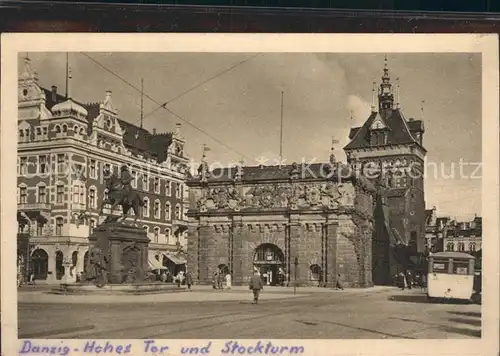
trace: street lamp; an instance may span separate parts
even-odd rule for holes
[[[295,257],[294,262],[295,269],[294,272],[294,295],[296,294],[297,278],[298,259],[298,257]]]

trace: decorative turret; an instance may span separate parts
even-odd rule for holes
[[[378,97],[379,101],[379,112],[384,116],[388,116],[392,110],[394,106],[394,94],[392,85],[390,81],[390,78],[388,66],[387,57],[385,57],[384,69],[382,77],[381,76],[382,81],[379,87],[379,93]]]

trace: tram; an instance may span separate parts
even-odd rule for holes
[[[445,299],[470,300],[473,294],[474,282],[474,262],[475,258],[471,255],[459,252],[439,252],[429,256],[427,296],[430,302],[436,299]]]

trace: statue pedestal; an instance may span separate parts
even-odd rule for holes
[[[146,233],[142,228],[116,223],[104,223],[97,227],[89,238],[91,246],[100,248],[106,259],[107,283],[116,284],[142,282],[148,269],[148,246],[150,241]]]

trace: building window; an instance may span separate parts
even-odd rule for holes
[[[459,252],[464,252],[465,248],[465,244],[463,242],[459,242],[461,243],[458,243],[458,248]]]
[[[147,174],[143,174],[143,189],[144,191],[148,191],[149,189],[149,178]]]
[[[131,172],[132,179],[131,184],[132,188],[137,189],[137,173],[134,171]]]
[[[161,214],[160,209],[160,201],[158,200],[156,200],[154,204],[154,215],[155,219],[159,219],[161,218],[160,215]]]
[[[89,174],[90,178],[95,179],[97,178],[97,173],[96,160],[92,159],[91,159],[89,163]]]
[[[78,202],[79,204],[80,195],[79,186],[74,186],[73,189],[73,195],[74,195],[73,199],[73,203],[77,204]]]
[[[172,182],[170,181],[166,181],[165,188],[165,195],[167,196],[171,196],[171,184]]]
[[[159,227],[155,227],[154,230],[154,239],[155,243],[158,243],[159,233],[159,229],[160,231]]]
[[[165,205],[165,220],[171,220],[171,206],[170,202],[167,202]]]
[[[44,186],[39,186],[38,189],[38,203],[46,203],[46,187]]]
[[[149,217],[149,208],[150,210],[149,204],[149,200],[146,196],[146,198],[144,198],[143,215],[145,217]]]
[[[63,219],[62,217],[58,217],[57,219],[56,217],[56,234],[57,236],[61,236],[62,235],[63,223]]]
[[[177,220],[181,220],[181,209],[180,205],[176,205],[175,210],[175,217]]]
[[[19,203],[22,204],[27,204],[27,188],[25,187],[21,187],[20,190],[20,196]]]
[[[154,192],[157,194],[161,193],[160,192],[160,179],[157,177],[155,177],[154,180]]]
[[[47,156],[43,155],[38,157],[38,172],[41,173],[47,173]]]
[[[109,196],[109,194],[108,189],[105,189],[103,193],[103,200],[108,200]]]
[[[94,219],[91,219],[90,222],[90,234],[93,234],[95,228],[96,222]]]
[[[469,251],[471,252],[475,252],[476,250],[476,244],[474,242],[470,242],[472,243],[469,243]]]
[[[90,188],[89,191],[89,207],[92,209],[96,208],[96,190],[94,188]]]
[[[28,171],[28,161],[27,157],[20,157],[19,164],[19,174],[22,175],[26,175]]]
[[[168,228],[166,228],[165,231],[165,239],[167,244],[169,243],[171,236],[171,230]]]
[[[175,189],[176,196],[179,200],[181,197],[181,185],[180,183],[176,183],[176,187]]]
[[[85,189],[83,185],[81,185],[80,188],[80,199],[79,203],[83,205],[85,205],[85,199],[84,192],[85,194]]]
[[[64,172],[64,168],[65,158],[64,154],[58,154],[57,157],[57,172],[60,173]]]
[[[146,225],[144,225],[143,228],[146,233],[150,232],[149,231],[149,227]]]
[[[43,224],[42,224],[39,222],[37,222],[36,227],[36,235],[38,236],[42,236],[43,234]]]
[[[453,242],[448,242],[447,245],[447,251],[452,252],[450,251],[454,251],[454,246]]]
[[[64,186],[62,185],[57,185],[56,190],[56,202],[59,203],[63,203],[64,199]]]

